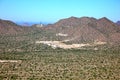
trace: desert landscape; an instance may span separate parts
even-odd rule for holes
[[[27,27],[18,25],[12,22],[13,21],[0,20],[0,46],[0,79],[3,80],[119,80],[120,76],[120,43],[120,26],[106,18],[97,19],[93,18],[85,17],[79,18],[73,17],[69,17],[71,18],[63,19],[61,20],[55,23],[55,24],[38,27],[35,25],[31,27]]]
[[[120,0],[0,0],[0,80],[120,80]]]

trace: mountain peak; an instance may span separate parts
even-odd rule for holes
[[[113,22],[106,17],[102,17],[104,18],[100,18],[99,21],[104,21]]]
[[[78,20],[79,18],[72,16],[63,20],[71,20],[69,21],[74,20]]]
[[[107,17],[103,17],[99,19],[104,19],[108,20],[108,18]]]
[[[72,16],[70,17],[68,18],[70,19],[79,19],[76,17]]]

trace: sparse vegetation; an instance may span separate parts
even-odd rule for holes
[[[35,52],[28,52],[22,53],[24,52],[14,53],[1,53],[0,59],[17,60],[22,60],[22,62],[20,63],[0,63],[0,78],[4,80],[5,79],[9,79],[14,80],[18,79],[19,80],[57,80],[119,80],[120,78],[120,60],[119,55],[120,57],[120,51],[114,50],[100,50],[96,51],[92,50],[64,50],[60,49],[56,50],[49,50],[49,49],[45,51]]]
[[[30,32],[14,34],[4,34],[6,35],[0,34],[0,80],[119,80],[120,78],[120,46],[118,45],[113,47],[108,45],[109,44],[90,46],[86,46],[81,49],[63,49],[59,48],[53,49],[51,47],[44,44],[35,44],[36,41],[43,41],[48,40],[46,41],[52,40],[56,41],[68,39],[75,39],[73,34],[70,33],[74,33],[74,31],[72,31],[72,26],[70,30],[68,28],[69,26],[65,29],[67,30],[69,34],[72,34],[66,38],[62,38],[58,36],[57,37],[55,32],[60,29],[55,29],[56,31],[40,29],[38,28],[33,28]],[[88,43],[84,40],[90,40],[88,39],[95,41],[92,37],[87,34],[92,34],[93,38],[95,33],[90,32],[90,33],[83,32],[81,32],[85,34],[81,37],[77,37],[75,41],[81,42],[85,42]],[[74,35],[79,36],[78,32],[85,31],[84,29],[77,32],[77,28],[75,30],[76,34]],[[67,44],[72,44],[72,42],[68,42]],[[89,27],[87,26],[88,28],[88,32],[89,32]],[[79,28],[80,30],[79,26],[75,26]],[[84,35],[85,38],[83,38]],[[85,37],[87,36],[88,38]]]

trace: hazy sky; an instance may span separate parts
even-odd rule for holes
[[[41,22],[39,21],[46,22],[55,22],[60,19],[65,18],[72,17],[70,16],[80,17],[84,16],[93,17],[97,18],[106,17],[116,22],[118,20],[120,20],[120,0],[0,0],[0,18],[3,19],[7,19],[15,21],[19,21],[36,22]]]

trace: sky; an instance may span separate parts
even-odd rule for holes
[[[53,23],[59,20],[60,19],[67,18],[73,16],[77,17],[81,17],[85,16],[97,18],[97,19],[99,18],[106,17],[111,20],[115,22],[119,20],[120,20],[120,0],[0,0],[0,19],[4,19],[11,20],[17,22],[23,21],[26,22],[44,22]]]

